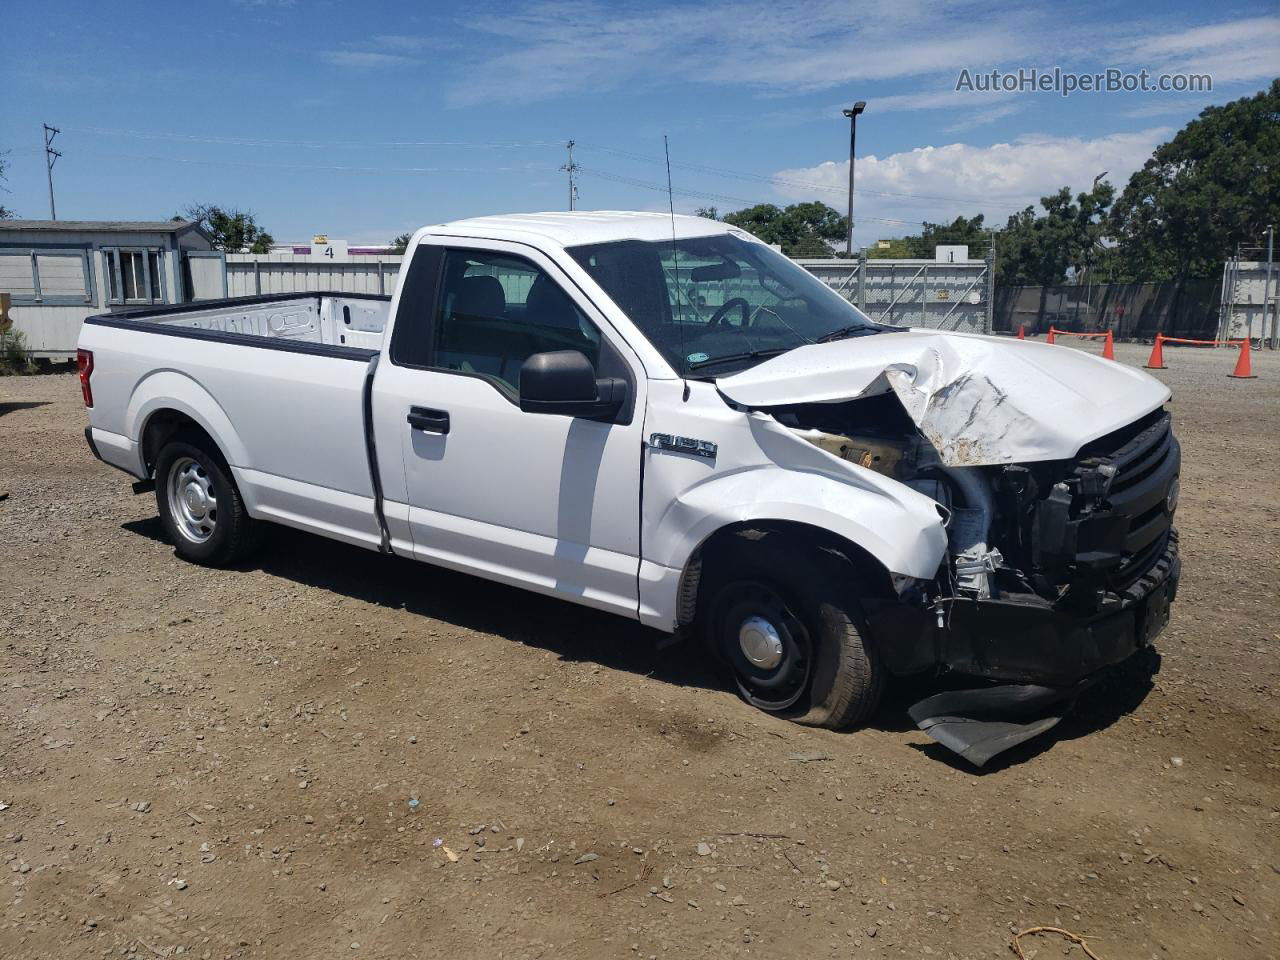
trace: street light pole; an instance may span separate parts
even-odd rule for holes
[[[848,186],[847,218],[848,222],[846,253],[846,258],[853,258],[853,201],[855,173],[856,126],[857,118],[864,110],[866,106],[866,101],[856,101],[852,107],[843,111],[843,115],[850,119],[849,177]]]

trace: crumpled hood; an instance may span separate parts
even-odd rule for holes
[[[1072,458],[1085,443],[1121,428],[1164,404],[1171,394],[1167,387],[1142,371],[1069,348],[1030,341],[915,329],[802,346],[716,383],[719,390],[733,402],[755,408],[804,403],[834,403],[893,391],[947,466],[973,466]]]

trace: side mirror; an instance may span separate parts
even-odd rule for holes
[[[523,412],[564,415],[595,420],[613,420],[626,399],[627,383],[619,378],[596,378],[593,366],[583,353],[573,350],[537,353],[527,358],[521,367],[519,383],[519,404]]]

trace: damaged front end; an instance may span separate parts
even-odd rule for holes
[[[1024,463],[961,466],[944,463],[938,448],[912,420],[892,393],[840,403],[815,403],[771,408],[769,412],[804,438],[839,457],[891,477],[935,499],[947,517],[949,552],[934,581],[897,583],[898,597],[868,601],[867,624],[891,673],[948,672],[985,681],[981,688],[940,694],[912,707],[911,716],[926,732],[976,764],[1055,725],[1075,694],[1105,667],[1121,662],[1152,641],[1166,624],[1180,573],[1174,515],[1177,504],[1180,452],[1168,414],[1161,408],[1084,446],[1073,458]]]

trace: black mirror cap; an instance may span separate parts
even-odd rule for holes
[[[556,403],[569,402],[594,403],[598,398],[594,368],[588,358],[580,351],[564,350],[533,354],[524,361],[520,371],[519,392],[522,409],[527,401],[534,403]]]
[[[601,421],[615,421],[627,402],[629,391],[627,381],[615,377],[596,378],[594,368],[586,356],[578,350],[544,352],[532,355],[522,365],[519,384],[519,406],[523,412],[562,415]]]

